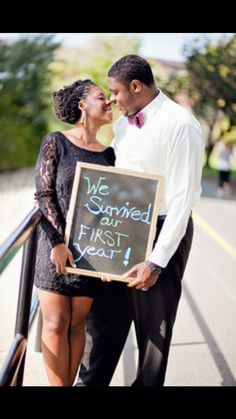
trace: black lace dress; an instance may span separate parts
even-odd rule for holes
[[[101,152],[90,151],[75,145],[60,132],[56,132],[47,134],[42,141],[40,150],[35,169],[36,198],[43,214],[38,231],[38,242],[34,281],[36,287],[63,295],[70,296],[84,296],[95,297],[103,285],[102,281],[98,278],[89,277],[82,275],[69,274],[68,276],[56,273],[55,265],[50,260],[51,247],[64,242],[65,222],[69,205],[76,165],[78,161],[109,166],[114,166],[115,162],[115,156],[113,148],[109,147]]]

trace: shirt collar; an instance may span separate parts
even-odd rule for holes
[[[159,110],[164,100],[167,99],[167,96],[163,93],[161,89],[159,88],[158,90],[159,92],[157,96],[142,109],[139,111],[143,113],[144,117],[144,126],[151,116]],[[120,121],[124,121],[126,122],[124,123],[129,125],[127,117],[126,117],[123,115],[121,115],[115,123],[113,127],[114,130]]]
[[[141,111],[144,115],[145,121],[159,109],[165,97],[165,96],[161,90],[162,89],[158,89],[159,92],[157,96],[142,109],[141,110]]]

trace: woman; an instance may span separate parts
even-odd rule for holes
[[[64,242],[65,222],[69,204],[77,161],[114,166],[115,156],[112,147],[105,148],[96,138],[97,132],[101,126],[112,121],[111,103],[107,101],[102,90],[90,80],[79,80],[54,93],[54,105],[56,116],[61,120],[75,126],[71,129],[62,132],[58,131],[46,135],[42,142],[35,171],[36,192],[35,196],[43,215],[39,233],[38,248],[35,272],[35,284],[38,289],[38,294],[43,318],[42,341],[42,348],[45,365],[49,381],[52,386],[72,386],[83,352],[85,340],[85,322],[94,297],[99,291],[103,285],[99,278],[90,278],[67,273],[65,268],[67,259],[73,267],[74,263],[72,254]]]
[[[218,184],[217,195],[219,198],[223,198],[225,196],[229,196],[231,191],[231,173],[232,159],[233,153],[232,144],[228,141],[224,140],[218,144]]]

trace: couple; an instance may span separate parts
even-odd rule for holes
[[[164,382],[173,327],[181,292],[181,283],[192,242],[193,230],[191,211],[201,192],[201,174],[204,148],[200,124],[189,112],[163,94],[156,86],[151,68],[146,60],[136,55],[128,55],[119,59],[108,71],[108,82],[111,98],[107,100],[102,90],[90,80],[80,80],[54,93],[55,113],[59,119],[75,126],[70,130],[50,133],[43,139],[36,165],[36,197],[43,215],[40,228],[35,275],[43,321],[42,346],[45,365],[50,384],[54,386],[72,386],[80,364],[77,386],[108,386],[111,380],[126,340],[133,319],[134,321],[139,353],[137,376],[132,386],[162,387]],[[77,161],[113,166],[153,174],[163,174],[165,179],[164,189],[162,194],[153,250],[148,259],[133,267],[127,274],[135,277],[128,285],[114,281],[109,283],[100,279],[66,273],[66,259],[73,266],[73,256],[64,243],[65,220],[67,215],[75,170]],[[116,103],[123,114],[115,123],[113,147],[104,147],[96,138],[97,131],[103,125],[112,122],[111,102]]]

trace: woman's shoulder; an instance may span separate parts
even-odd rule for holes
[[[111,154],[111,155],[115,155],[115,153],[113,147],[109,146],[104,150],[104,151]]]
[[[54,132],[49,132],[44,136],[43,140],[47,139],[49,141],[57,141],[60,137],[60,131],[52,131]]]
[[[60,132],[58,131],[53,131],[55,132],[50,132],[45,135],[42,140],[41,143],[40,149],[45,153],[59,156],[61,153],[62,146],[61,144],[62,142],[60,138]]]
[[[110,165],[114,165],[115,163],[116,158],[115,153],[113,147],[109,146],[110,147],[107,147],[105,151],[107,154],[108,160],[109,158],[109,163]]]
[[[105,152],[110,156],[115,158],[115,155],[114,148],[110,146],[109,146],[103,151]]]
[[[63,139],[61,134],[60,131],[54,131],[46,134],[43,138],[41,143],[43,147],[52,147],[56,149],[60,149],[63,142]]]
[[[59,132],[55,131],[56,132],[49,132],[46,134],[45,135],[42,139],[42,143],[44,144],[48,143],[49,144],[56,143],[58,140],[59,136]]]

